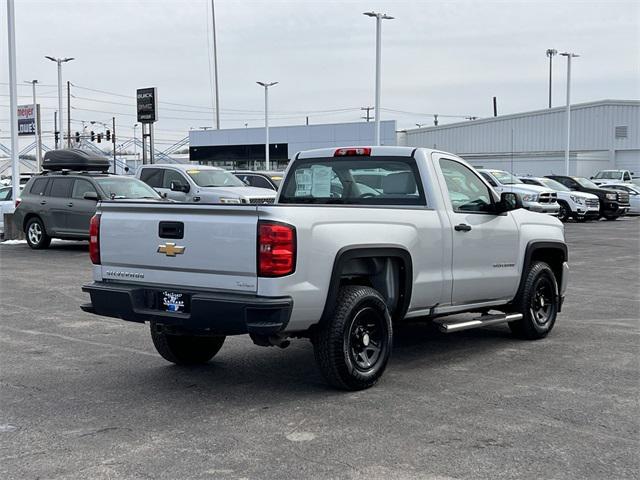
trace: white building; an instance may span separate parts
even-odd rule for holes
[[[435,148],[458,154],[476,166],[503,169],[518,174],[544,175],[552,173],[561,174],[565,173],[564,154],[566,142],[566,111],[564,107],[554,108],[468,121],[452,124],[408,130],[399,135],[398,145]],[[573,105],[571,109],[570,174],[589,177],[597,170],[618,168],[631,170],[640,175],[640,101],[604,100]]]
[[[284,168],[289,160],[299,151],[310,149],[374,144],[374,122],[347,123],[283,126],[269,127],[270,147],[270,160],[273,169]],[[189,159],[200,163],[241,169],[255,167],[262,168],[265,156],[265,129],[261,127],[213,130],[193,130],[189,132]],[[396,145],[396,121],[381,121],[381,145]]]

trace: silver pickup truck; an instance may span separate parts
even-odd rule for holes
[[[138,202],[101,202],[91,224],[90,252],[94,282],[82,288],[92,299],[81,308],[88,312],[139,323],[149,322],[153,343],[164,359],[179,364],[206,363],[220,350],[227,335],[249,334],[257,345],[287,347],[290,338],[309,338],[313,343],[319,368],[329,383],[339,388],[356,390],[370,387],[381,377],[391,353],[394,322],[422,319],[437,323],[445,333],[506,322],[517,336],[534,340],[546,336],[552,329],[563,302],[568,277],[567,254],[563,226],[557,218],[524,210],[517,194],[506,191],[499,197],[487,182],[461,158],[445,152],[403,147],[352,147],[301,152],[290,162],[274,205],[153,204]]]

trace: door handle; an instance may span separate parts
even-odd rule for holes
[[[466,232],[472,230],[472,228],[470,225],[465,224],[461,224],[454,226],[454,228],[457,231],[462,231]]]
[[[67,205],[68,207],[72,207],[73,206],[73,202],[69,202]]]
[[[45,205],[47,202],[45,200],[41,200],[43,201],[40,201],[40,205]]]

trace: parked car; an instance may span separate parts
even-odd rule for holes
[[[557,175],[549,175],[545,178],[550,178],[561,183],[571,190],[597,195],[600,202],[600,216],[608,220],[615,220],[626,213],[630,207],[629,202],[629,195],[628,193],[600,187],[584,177],[576,177]]]
[[[561,221],[565,222],[572,218],[578,221],[585,221],[591,219],[598,219],[600,215],[599,199],[596,195],[571,190],[562,184],[549,178],[541,177],[519,177],[522,182],[529,185],[535,185],[552,189],[557,193],[558,201],[560,208],[558,217]]]
[[[232,171],[232,173],[246,184],[250,186],[271,189],[277,191],[285,172],[269,171]]]
[[[274,205],[210,205],[101,202],[93,219],[90,251],[95,282],[82,287],[92,300],[81,307],[86,312],[139,323],[150,322],[151,337],[158,352],[168,361],[179,364],[205,363],[219,352],[227,335],[249,334],[256,345],[287,347],[291,338],[311,338],[320,370],[332,386],[353,391],[374,385],[385,369],[393,344],[393,323],[420,318],[435,321],[445,333],[496,324],[508,324],[515,335],[534,340],[550,334],[562,305],[568,280],[567,250],[562,223],[557,218],[525,211],[518,195],[508,190],[498,195],[479,173],[456,155],[414,147],[354,147],[301,152],[291,161]],[[380,190],[368,186],[364,192],[354,177],[373,168],[383,175]],[[473,320],[450,319],[449,314],[476,312]]]
[[[97,203],[102,200],[134,200],[163,201],[162,197],[155,191],[144,183],[132,177],[115,175],[104,173],[109,167],[109,162],[105,159],[92,157],[81,151],[72,151],[59,150],[46,153],[42,168],[48,169],[41,174],[33,177],[26,184],[16,205],[14,221],[24,230],[28,245],[35,250],[49,247],[52,238],[80,240],[88,240],[90,220],[96,211]]]
[[[509,191],[521,195],[523,207],[534,212],[545,213],[557,216],[561,208],[557,202],[557,193],[550,188],[524,184],[519,178],[505,171],[492,169],[479,169],[478,171],[493,188],[499,193]]]
[[[4,215],[14,213],[15,207],[15,203],[13,199],[12,188],[11,184],[10,186],[0,187],[0,234],[4,235]]]
[[[597,185],[600,185],[612,183],[631,183],[634,177],[634,173],[628,170],[619,169],[617,170],[602,170],[598,171],[595,175],[589,178]]]
[[[260,188],[248,186],[229,171],[217,167],[198,165],[160,165],[156,164],[140,166],[135,176],[170,199],[181,202],[222,203],[273,203],[276,194],[272,189]]]
[[[610,189],[618,190],[627,192],[629,195],[629,199],[630,207],[627,214],[634,215],[640,215],[640,187],[634,184],[624,183],[618,184],[613,183],[609,184],[605,184],[607,188]]]

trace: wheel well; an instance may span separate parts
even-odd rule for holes
[[[33,213],[30,213],[26,215],[23,222],[22,230],[25,231],[28,223],[32,218],[40,218],[37,214]]]
[[[374,249],[365,248],[356,250],[348,250],[338,254],[335,261],[324,311],[323,318],[332,312],[337,296],[339,288],[346,285],[359,285],[372,287],[382,295],[393,319],[401,319],[406,312],[411,297],[412,277],[412,270],[411,257],[407,251],[400,249],[390,249],[386,248]]]
[[[566,252],[559,248],[549,247],[543,247],[541,248],[536,248],[532,253],[527,267],[536,261],[541,261],[547,263],[553,271],[559,286],[562,282],[563,264],[566,260]]]

